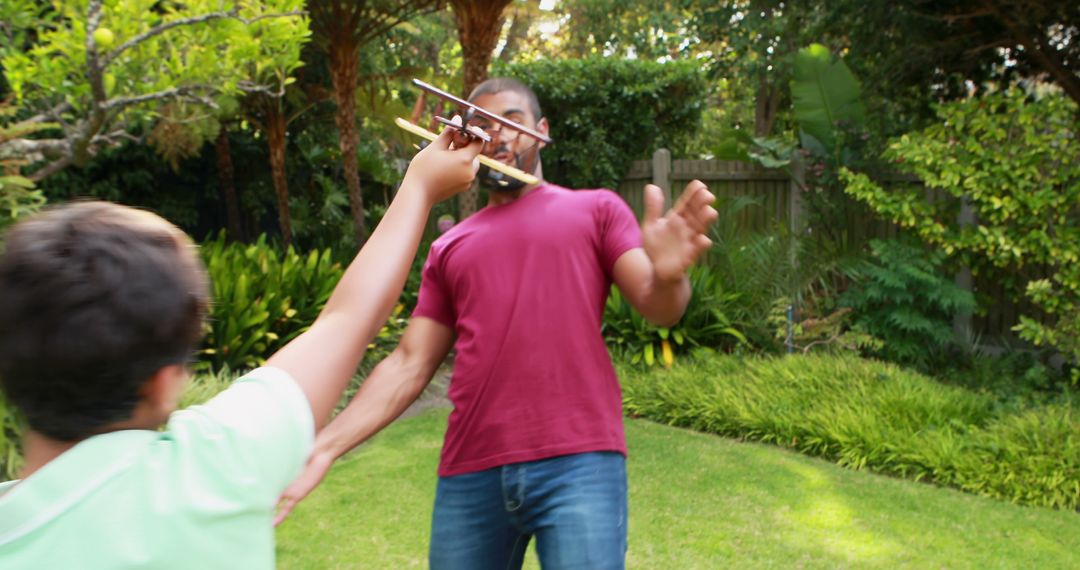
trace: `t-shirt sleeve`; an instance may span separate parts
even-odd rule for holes
[[[600,254],[604,269],[610,277],[614,275],[614,265],[621,255],[634,248],[642,247],[642,240],[640,228],[632,210],[628,204],[614,192],[607,190],[598,191],[599,199],[598,211],[599,215],[600,245]]]
[[[433,244],[423,268],[417,304],[412,314],[413,317],[427,317],[451,328],[455,326],[456,319],[449,291],[445,285],[441,269],[441,258],[440,251]]]
[[[271,367],[261,367],[240,378],[230,387],[206,403],[173,414],[166,430],[187,451],[194,464],[189,467],[213,474],[218,487],[229,488],[262,506],[273,506],[286,486],[300,473],[312,449],[314,438],[314,421],[308,400],[293,378],[283,370]]]

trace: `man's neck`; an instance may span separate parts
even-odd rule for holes
[[[510,203],[526,195],[546,183],[543,179],[543,175],[542,164],[538,163],[533,173],[540,180],[540,184],[527,185],[518,190],[512,191],[503,191],[489,190],[489,200],[488,205],[499,206]]]
[[[512,202],[524,196],[539,187],[541,185],[528,185],[520,189],[513,191],[505,191],[489,190],[489,205],[496,206],[501,206]]]

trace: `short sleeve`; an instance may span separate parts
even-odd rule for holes
[[[613,275],[615,262],[626,252],[632,249],[642,247],[642,240],[640,228],[631,208],[625,201],[612,191],[606,190],[598,191],[599,199],[598,209],[600,236],[600,256],[605,271],[609,275]]]
[[[240,378],[230,387],[203,405],[196,406],[174,413],[167,426],[167,433],[187,450],[195,463],[194,468],[217,473],[222,487],[234,487],[260,505],[272,506],[286,486],[299,474],[312,449],[314,438],[314,421],[308,400],[300,388],[289,374],[277,368],[261,367]]]
[[[442,275],[440,251],[433,244],[423,268],[417,304],[412,314],[413,317],[424,317],[429,318],[454,329],[456,319],[450,294],[446,286]]]

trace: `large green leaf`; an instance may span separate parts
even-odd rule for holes
[[[802,131],[820,142],[829,152],[837,145],[836,128],[841,120],[855,127],[864,123],[865,113],[861,98],[861,87],[858,80],[842,60],[834,58],[827,48],[819,44],[813,44],[797,53],[795,59],[792,90],[795,117]]]

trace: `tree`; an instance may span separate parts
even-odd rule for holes
[[[661,146],[678,151],[694,133],[699,124],[707,90],[706,83],[699,67],[691,62],[660,63],[648,61],[595,57],[582,60],[546,60],[506,66],[505,75],[517,78],[533,88],[550,123],[555,143],[543,150],[545,176],[556,183],[575,188],[616,187],[626,174],[634,160],[642,159]]]
[[[356,122],[355,100],[358,84],[358,70],[361,47],[398,25],[418,15],[439,8],[442,0],[311,0],[308,5],[312,21],[316,44],[327,53],[333,88],[333,97],[337,107],[335,122],[339,132],[339,143],[356,240],[363,244],[367,235],[363,200],[357,164],[357,151],[359,143],[359,133]]]
[[[83,165],[102,148],[140,137],[159,118],[162,106],[180,103],[215,109],[220,97],[234,97],[245,92],[279,93],[287,74],[277,74],[270,83],[253,80],[250,67],[265,66],[288,71],[298,64],[300,46],[307,36],[307,22],[301,15],[302,0],[271,0],[249,1],[194,0],[181,4],[136,0],[111,3],[106,7],[101,0],[66,0],[43,6],[31,0],[18,0],[2,5],[4,42],[0,50],[0,61],[17,102],[28,114],[27,123],[53,123],[59,126],[43,138],[17,138],[0,145],[0,157],[20,156],[31,162],[47,162],[29,176],[37,181],[69,165]]]
[[[845,171],[846,191],[904,228],[910,228],[929,244],[958,257],[973,269],[1008,268],[1015,274],[1024,271],[1027,282],[1015,284],[1047,316],[1025,315],[1015,330],[1035,344],[1054,347],[1073,359],[1075,380],[1080,381],[1080,161],[1080,140],[1077,136],[1077,106],[1070,98],[1054,93],[1032,98],[1016,89],[940,106],[940,122],[921,131],[908,134],[892,141],[884,157],[923,181],[926,188],[940,189],[953,198],[928,201],[923,186],[883,187],[865,174]],[[973,211],[976,223],[968,225],[957,223],[957,212],[962,201]]]
[[[973,61],[991,61],[998,64],[1003,71],[1023,76],[1040,76],[1060,86],[1067,96],[1080,104],[1080,4],[1070,0],[951,0],[947,1],[905,0],[912,11],[931,25],[921,27],[919,39],[925,39],[930,46],[955,56],[942,62],[947,69],[968,65]],[[944,30],[942,34],[930,35],[934,30]]]
[[[473,89],[488,77],[488,68],[504,23],[503,12],[512,0],[450,0],[453,10],[463,57],[463,81],[462,96],[467,97]],[[475,186],[459,196],[460,215],[463,218],[478,210],[478,192]]]

